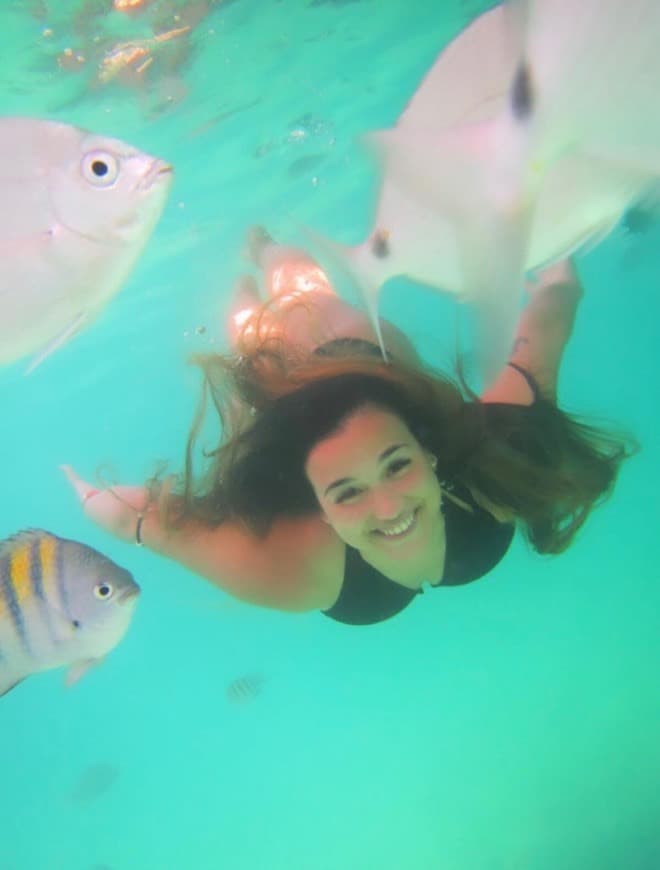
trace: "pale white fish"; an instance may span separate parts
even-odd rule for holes
[[[93,666],[99,662],[121,641],[131,622],[140,589],[128,572],[97,551],[77,541],[64,539],[43,530],[28,530],[0,542],[0,697],[31,674],[63,666],[68,666],[66,682],[70,685],[79,679]]]
[[[171,166],[122,142],[58,122],[22,117],[0,117],[0,366],[37,352],[33,366],[87,325],[121,289],[161,215],[172,180]]]
[[[375,327],[380,286],[390,277],[405,275],[475,304],[479,333],[477,346],[485,380],[490,381],[506,358],[517,319],[524,273],[545,266],[608,234],[622,216],[660,178],[660,103],[655,96],[660,75],[660,4],[653,0],[580,0],[522,0],[495,8],[478,18],[444,50],[392,130],[370,135],[369,141],[382,160],[383,178],[372,231],[364,243],[352,247],[330,246],[330,274],[333,261],[357,282]]]

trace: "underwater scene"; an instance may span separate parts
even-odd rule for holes
[[[531,0],[502,7],[473,0],[4,0],[0,6],[0,452],[5,495],[0,513],[0,870],[658,870],[660,866],[660,512],[654,500],[660,489],[660,160],[660,120],[653,99],[660,70],[635,65],[660,39],[655,0],[602,0],[608,23],[568,15],[569,0]],[[372,325],[377,312],[406,335],[423,365],[457,378],[456,367],[476,392],[505,363],[520,306],[521,278],[570,253],[584,291],[556,386],[560,408],[635,444],[612,489],[562,553],[536,552],[521,532],[483,580],[436,589],[409,581],[411,602],[397,616],[358,626],[324,614],[336,596],[280,601],[217,582],[203,542],[184,557],[152,544],[156,520],[125,490],[130,514],[109,532],[93,511],[97,490],[182,473],[201,392],[200,355],[231,352],[226,322],[241,326],[241,294],[260,279],[250,247],[257,226],[264,237],[312,253]],[[278,556],[236,548],[236,577],[259,555],[269,577],[308,545],[292,533]],[[464,28],[498,17],[451,69],[433,66]],[[376,532],[403,541],[421,515],[416,509]],[[496,53],[503,84],[473,92],[474,81],[488,84]],[[445,498],[463,508],[465,496],[433,478]],[[203,428],[198,449],[211,452],[217,432]],[[364,142],[365,134],[396,128],[397,134]],[[316,529],[329,540],[332,515]]]

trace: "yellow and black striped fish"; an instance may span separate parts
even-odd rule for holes
[[[73,683],[117,645],[129,626],[140,589],[130,574],[97,551],[79,542],[61,538],[46,531],[33,529],[18,533],[0,543],[0,697],[32,673],[68,665],[67,684]]]

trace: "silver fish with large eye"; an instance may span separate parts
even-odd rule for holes
[[[30,369],[87,325],[120,290],[148,240],[165,205],[172,178],[171,166],[125,143],[58,122],[21,117],[0,117],[0,365],[37,353]]]

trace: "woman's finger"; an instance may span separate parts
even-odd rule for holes
[[[61,465],[60,467],[72,487],[76,493],[83,506],[91,497],[99,492],[99,490],[81,478],[70,465]]]

